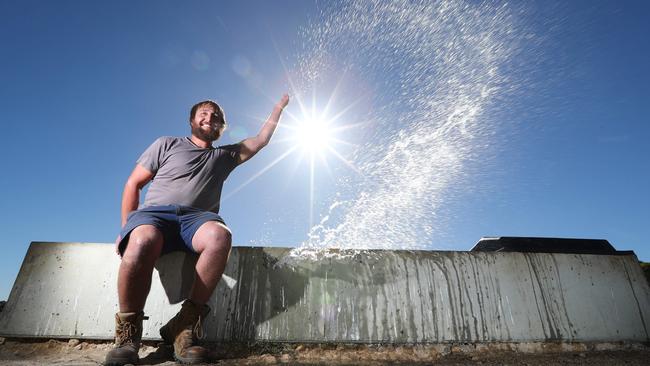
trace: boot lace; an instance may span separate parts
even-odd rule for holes
[[[193,331],[197,338],[197,339],[201,340],[205,337],[204,336],[202,324],[202,320],[203,320],[201,315],[199,315],[198,319],[194,327]]]
[[[119,325],[116,340],[116,344],[119,346],[129,343],[134,344],[134,336],[137,332],[137,328],[135,324],[131,322],[124,322]]]
[[[125,344],[135,344],[135,337],[138,336],[138,328],[135,322],[125,321],[119,321],[117,328],[116,341],[116,345],[121,346]],[[143,316],[142,319],[147,320],[150,318],[147,316]]]

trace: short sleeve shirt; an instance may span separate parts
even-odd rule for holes
[[[230,173],[237,165],[237,157],[239,150],[239,144],[227,145],[214,148],[201,148],[194,144],[189,137],[160,137],[138,158],[137,163],[152,172],[154,176],[143,203],[140,208],[163,205],[177,205],[188,206],[219,213],[220,200],[223,184]]]

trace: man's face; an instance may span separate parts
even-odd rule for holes
[[[223,125],[220,118],[215,113],[215,109],[209,105],[205,105],[198,108],[194,117],[191,123],[191,133],[202,140],[211,142],[217,140],[220,136]]]

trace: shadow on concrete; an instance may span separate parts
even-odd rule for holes
[[[164,255],[156,262],[155,267],[158,272],[161,283],[170,304],[176,304],[185,300],[189,295],[195,274],[194,271],[195,265],[198,258],[197,254],[182,252],[173,252]]]
[[[285,313],[296,304],[310,302],[313,312],[303,314],[307,317],[322,317],[326,319],[335,316],[335,309],[342,297],[355,298],[368,295],[377,286],[382,286],[394,276],[377,270],[384,265],[375,266],[380,262],[393,260],[394,255],[388,256],[384,253],[329,251],[328,256],[320,259],[310,259],[290,257],[291,248],[264,248],[234,247],[220,284],[215,291],[211,305],[214,316],[206,322],[207,333],[216,341],[254,341],[260,338],[259,325]],[[194,277],[194,267],[198,256],[190,253],[176,252],[161,257],[156,265],[162,286],[170,303],[175,304],[184,300],[189,294]],[[303,327],[307,319],[282,319],[291,329]],[[313,330],[319,333],[326,333],[325,328]]]

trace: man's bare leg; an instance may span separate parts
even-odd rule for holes
[[[209,355],[209,350],[196,344],[202,336],[202,321],[207,315],[209,308],[206,304],[222,275],[226,265],[231,245],[231,235],[229,230],[218,222],[209,221],[201,225],[192,238],[192,246],[199,255],[195,268],[195,276],[188,301],[184,302],[179,313],[160,329],[160,335],[168,343],[173,343],[174,349],[174,357],[182,363],[191,364],[207,362]]]
[[[147,296],[150,289],[154,265],[162,250],[163,238],[162,233],[152,225],[143,225],[137,227],[130,233],[127,246],[124,251],[118,272],[118,292],[120,312],[115,315],[116,326],[115,337],[115,346],[106,356],[104,364],[110,366],[132,364],[139,363],[138,350],[140,346],[143,327],[141,322],[145,319],[143,311]]]
[[[190,294],[189,299],[196,304],[206,304],[222,276],[227,262],[231,247],[231,233],[225,226],[215,221],[208,221],[199,228],[194,235],[192,243],[193,248],[199,255],[195,268],[195,277]]]
[[[154,266],[156,261],[160,256],[163,245],[163,236],[159,229],[152,225],[141,225],[132,230],[129,236],[128,244],[123,254],[118,273],[118,292],[120,312],[124,313],[129,312],[138,312],[143,310],[150,290]]]

